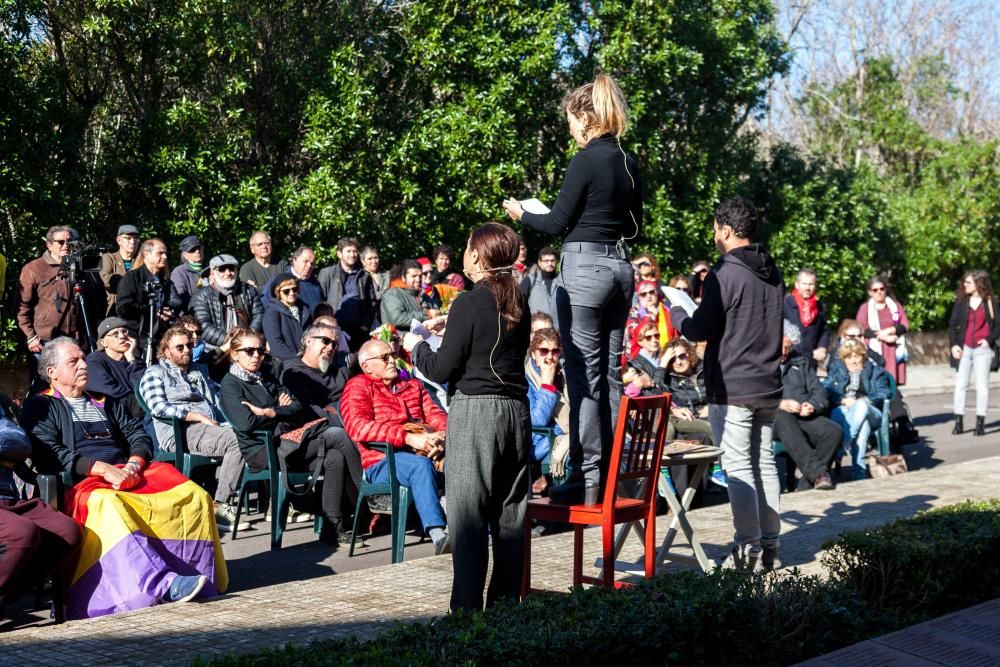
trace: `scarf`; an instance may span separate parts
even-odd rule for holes
[[[793,289],[792,294],[798,307],[801,323],[804,329],[809,327],[815,319],[818,314],[818,303],[815,294],[807,299],[802,296],[797,289]]]
[[[561,429],[564,434],[569,434],[569,401],[567,391],[566,384],[563,380],[561,370],[556,376],[556,385],[560,390],[559,397],[555,408],[553,412],[556,425]],[[525,373],[532,385],[539,388],[543,383],[539,372],[533,360],[529,359],[525,365]]]
[[[878,311],[876,303],[873,299],[869,298],[867,305],[867,327],[872,330],[878,331],[881,327],[878,315]],[[899,324],[901,317],[898,304],[890,297],[886,296],[885,305],[890,311],[893,324]],[[883,356],[886,356],[883,351],[883,342],[872,336],[868,341],[868,347],[873,351]],[[903,340],[901,336],[899,340]]]
[[[230,365],[229,372],[239,379],[249,384],[257,384],[261,383],[262,377],[260,373],[247,371],[237,364],[234,363]]]

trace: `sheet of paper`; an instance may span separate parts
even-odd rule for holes
[[[686,292],[673,287],[663,286],[662,290],[666,298],[669,303],[670,307],[674,307],[681,306],[690,317],[698,307]]]
[[[544,215],[550,212],[550,209],[537,198],[531,198],[520,202],[520,203],[524,211],[534,214]]]
[[[411,321],[410,330],[413,333],[419,336],[430,345],[431,349],[436,352],[440,346],[443,338],[433,333],[420,322],[415,319]]]

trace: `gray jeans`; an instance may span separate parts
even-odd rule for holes
[[[968,388],[971,378],[975,379],[976,401],[976,416],[986,417],[989,403],[989,377],[992,358],[992,348],[988,346],[972,348],[963,345],[963,352],[958,365],[954,395],[954,415],[964,415]]]
[[[447,503],[447,523],[453,550],[453,584],[451,596],[451,610],[482,611],[484,590],[489,562],[489,540],[492,536],[493,569],[486,600],[487,608],[502,599],[518,600],[524,569],[524,522],[530,478],[529,461],[532,440],[528,402],[495,395],[466,395],[456,391],[449,411],[445,484]]]
[[[622,390],[621,365],[624,332],[633,286],[633,270],[626,253],[618,251],[615,245],[584,243],[566,243],[563,248],[556,300],[562,342],[565,352],[565,371],[569,399],[570,461],[575,471],[581,471],[586,479],[596,482],[601,476],[611,444]]]
[[[779,503],[780,485],[773,455],[772,429],[779,399],[763,399],[753,403],[734,405],[710,404],[709,418],[716,441],[722,449],[722,466],[728,477],[728,491],[735,529],[734,542],[739,546],[778,546],[780,527]]]
[[[212,426],[200,423],[191,423],[186,430],[187,446],[190,453],[206,456],[222,457],[219,473],[217,489],[215,495],[215,501],[223,503],[228,501],[237,489],[243,468],[243,459],[234,430],[224,426]],[[173,451],[172,441],[169,449],[163,448],[167,451]]]

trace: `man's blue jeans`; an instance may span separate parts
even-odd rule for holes
[[[851,475],[853,480],[861,480],[866,478],[867,469],[865,459],[872,428],[877,428],[881,422],[881,413],[873,407],[867,397],[859,397],[848,407],[840,405],[831,410],[831,419],[841,426],[844,436],[844,445],[850,454],[852,465]]]
[[[440,503],[436,483],[436,472],[430,459],[420,455],[396,451],[395,456],[395,467],[398,480],[401,485],[409,487],[419,516],[425,531],[433,527],[446,527],[446,519]],[[373,483],[388,483],[388,462],[384,459],[364,470],[366,478]]]

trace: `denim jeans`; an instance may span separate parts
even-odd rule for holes
[[[410,488],[413,501],[425,531],[433,527],[445,527],[447,522],[440,504],[436,483],[436,472],[430,459],[416,454],[396,451],[395,456],[395,469],[400,484]],[[388,483],[388,462],[384,459],[364,470],[366,478],[373,483]]]
[[[779,399],[762,399],[757,402],[737,405],[709,404],[709,420],[716,441],[722,449],[722,466],[728,477],[728,491],[735,529],[734,542],[738,547],[778,547],[781,526],[779,508],[780,484],[773,455],[772,430]]]
[[[865,479],[867,471],[865,460],[870,435],[873,428],[877,428],[881,422],[881,413],[873,407],[867,397],[858,397],[852,405],[848,407],[840,405],[832,409],[830,418],[841,426],[844,438],[844,446],[850,454],[852,465],[852,479],[857,480]]]
[[[556,301],[562,342],[565,352],[565,371],[570,409],[570,460],[573,470],[581,471],[588,481],[599,482],[610,449],[622,390],[621,375],[621,356],[626,321],[633,288],[633,269],[626,253],[615,245],[587,243],[566,243],[563,247]]]
[[[976,399],[976,416],[985,417],[989,403],[989,377],[992,358],[992,348],[988,346],[972,348],[965,346],[958,365],[954,395],[954,415],[964,415],[968,387],[971,379],[975,379]]]

